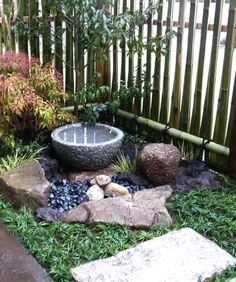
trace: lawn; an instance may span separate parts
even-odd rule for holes
[[[71,281],[69,270],[72,267],[101,258],[112,256],[117,252],[128,248],[140,242],[151,239],[166,233],[166,232],[184,227],[190,227],[212,240],[234,256],[236,256],[236,181],[225,178],[222,189],[214,192],[204,189],[192,192],[185,195],[173,195],[168,202],[168,206],[174,220],[174,225],[167,227],[155,227],[148,231],[140,230],[133,230],[117,225],[108,225],[102,224],[94,226],[87,226],[77,224],[73,225],[57,222],[51,224],[43,222],[36,222],[33,214],[31,210],[23,208],[18,211],[14,211],[12,207],[7,203],[0,199],[0,217],[9,227],[12,232],[19,236],[25,246],[47,270],[52,278],[56,281],[61,282]],[[236,269],[230,269],[222,275],[215,277],[212,281],[226,281],[230,278],[236,277]]]

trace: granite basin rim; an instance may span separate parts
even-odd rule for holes
[[[118,142],[123,139],[124,135],[124,133],[119,129],[115,127],[108,125],[100,123],[97,123],[93,126],[85,125],[85,126],[81,123],[75,123],[71,124],[68,124],[55,129],[51,134],[51,138],[52,140],[62,144],[63,145],[69,146],[74,148],[79,147],[89,148],[92,147],[98,147],[111,144]],[[61,132],[66,129],[80,127],[92,127],[96,128],[97,126],[99,127],[103,127],[107,129],[111,130],[116,133],[116,137],[115,137],[110,140],[102,142],[90,143],[84,144],[86,143],[77,143],[65,141],[61,139],[59,135],[60,133]]]
[[[123,132],[119,129],[105,124],[98,123],[93,126],[84,125],[83,123],[75,123],[60,127],[54,130],[51,135],[52,144],[58,156],[67,164],[81,170],[96,170],[104,168],[108,166],[113,160],[116,155],[120,149],[124,136]],[[99,138],[94,142],[96,143],[90,142],[83,143],[85,133],[83,129],[86,127],[90,132],[95,132]],[[68,139],[68,135],[64,140],[64,135],[67,135],[67,131],[68,129],[68,134],[72,134],[69,132],[74,132]],[[73,139],[73,134],[76,136]],[[77,137],[79,133],[79,140]],[[72,142],[75,140],[77,142]]]

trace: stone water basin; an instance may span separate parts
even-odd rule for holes
[[[120,129],[104,124],[97,123],[93,127],[86,124],[79,123],[75,123],[64,126],[58,128],[53,131],[51,135],[52,143],[55,150],[58,155],[63,161],[71,166],[75,167],[82,170],[97,170],[108,166],[112,161],[118,152],[121,146],[123,140],[124,134]]]

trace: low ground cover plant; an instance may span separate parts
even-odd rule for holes
[[[72,267],[101,258],[109,257],[120,251],[128,248],[138,243],[164,234],[169,231],[185,227],[190,227],[216,243],[234,256],[236,256],[236,246],[235,242],[236,226],[236,204],[235,181],[226,179],[221,190],[212,192],[206,189],[197,190],[184,195],[175,194],[170,199],[168,204],[174,220],[174,224],[168,227],[155,227],[148,231],[140,230],[132,230],[125,227],[113,224],[101,224],[94,226],[90,226],[75,224],[70,225],[60,222],[48,223],[35,221],[34,216],[32,211],[23,207],[17,212],[12,209],[11,205],[0,199],[0,216],[3,222],[7,223],[9,227],[22,241],[27,248],[46,269],[54,280],[60,282],[72,281],[69,272],[70,267]],[[227,281],[228,278],[232,278],[236,276],[236,270],[232,268],[222,275],[215,277],[212,281],[219,282]]]

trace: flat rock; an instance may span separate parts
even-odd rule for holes
[[[37,160],[34,160],[30,162],[19,166],[11,170],[6,173],[0,175],[0,194],[8,201],[12,203],[17,207],[21,207],[23,205],[27,206],[33,209],[44,206],[47,206],[50,189],[50,184],[45,177],[45,173],[41,166]]]
[[[84,180],[88,178],[90,178],[92,179],[99,175],[105,175],[111,177],[117,173],[117,172],[112,164],[107,167],[106,168],[95,171],[76,171],[68,173],[68,177],[71,182],[83,181]]]
[[[165,235],[161,236],[137,245],[137,246],[128,250],[120,252],[111,258],[103,259],[88,263],[79,267],[73,268],[70,271],[75,281],[80,282],[90,281],[91,282],[141,282],[145,281],[152,282],[200,282],[212,277],[215,273],[220,273],[229,267],[236,265],[236,259],[229,254],[214,243],[200,235],[192,229],[188,228],[184,228],[177,231],[170,232]]]
[[[46,272],[37,262],[31,255],[27,253],[23,246],[18,240],[18,239],[11,234],[7,229],[5,225],[0,224],[0,281],[3,282],[53,282],[53,280],[48,276]]]
[[[156,188],[143,190],[135,193],[113,198],[107,198],[96,201],[90,201],[82,204],[66,213],[63,220],[68,223],[84,223],[88,224],[105,223],[116,223],[134,228],[149,228],[158,225],[171,224],[172,220],[165,206],[166,199],[170,196],[172,191],[170,186],[162,186]]]

